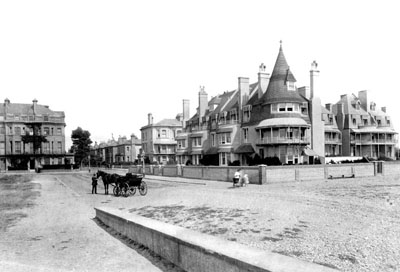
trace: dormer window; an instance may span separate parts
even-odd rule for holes
[[[290,91],[295,91],[296,89],[295,83],[293,82],[288,81],[287,84],[287,90]]]
[[[248,122],[250,120],[251,112],[251,107],[252,106],[248,105],[244,107],[243,112],[243,120],[244,122]]]
[[[231,111],[231,114],[230,119],[233,121],[231,122],[236,122],[237,120],[237,113],[236,109],[234,109]]]

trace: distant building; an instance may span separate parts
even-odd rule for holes
[[[11,169],[34,169],[43,165],[66,164],[73,164],[73,154],[67,154],[65,147],[65,115],[63,111],[53,111],[48,106],[40,105],[35,98],[31,104],[11,103],[9,99],[5,99],[4,103],[0,105],[0,170]]]
[[[395,159],[395,146],[398,141],[397,137],[397,133],[393,128],[391,118],[386,112],[386,107],[377,108],[375,103],[368,100],[368,91],[359,91],[358,96],[353,95],[342,95],[340,100],[333,106],[333,111],[336,115],[338,126],[342,133],[342,154],[345,156],[362,156],[374,158],[382,158],[386,157]]]
[[[135,162],[138,158],[138,156],[141,152],[141,140],[137,138],[136,134],[132,134],[129,141],[126,136],[119,137],[117,141],[113,139],[106,142],[102,142],[99,144],[95,143],[91,151],[93,159],[97,160],[96,164],[103,165],[109,165],[109,166],[117,164],[131,164]]]
[[[157,162],[161,164],[173,163],[177,160],[175,156],[177,143],[176,138],[177,135],[182,132],[183,122],[185,113],[177,115],[175,119],[164,119],[157,123],[153,123],[153,117],[150,112],[148,115],[148,125],[141,127],[142,148],[145,157],[146,157],[152,162]]]

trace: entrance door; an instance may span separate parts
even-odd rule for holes
[[[29,166],[30,164],[30,169],[35,169],[35,159],[30,159],[30,163]]]

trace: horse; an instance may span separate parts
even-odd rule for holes
[[[105,190],[105,194],[108,195],[108,192],[109,184],[114,183],[114,180],[112,179],[112,175],[100,170],[98,170],[97,174],[97,178],[101,177],[104,185]]]

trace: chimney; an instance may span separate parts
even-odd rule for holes
[[[364,91],[359,91],[358,94],[358,98],[360,101],[362,109],[363,109],[368,112],[369,111],[368,102],[368,97],[367,90],[362,90]]]
[[[314,96],[314,95],[318,90],[318,84],[319,70],[317,70],[318,65],[316,61],[314,60],[311,65],[310,76],[310,97],[308,98],[312,99]]]
[[[36,114],[37,104],[38,100],[36,99],[35,99],[31,102],[33,102],[33,110],[34,114]]]
[[[239,110],[241,111],[244,105],[246,105],[248,101],[249,97],[249,78],[243,77],[239,77],[238,80],[239,101]]]
[[[386,112],[386,107],[381,107],[381,109],[385,114]]]
[[[328,111],[332,111],[332,104],[331,103],[327,103],[325,106],[325,107]]]
[[[269,83],[270,76],[269,74],[265,72],[266,67],[262,62],[260,66],[259,65],[258,82],[258,87],[259,85],[258,94],[258,98],[261,98],[262,96],[265,92],[267,88]]]
[[[153,125],[153,118],[152,113],[149,113],[148,116],[148,125]]]
[[[183,99],[183,117],[182,124],[183,128],[186,128],[186,121],[189,120],[190,114],[190,101],[187,99]]]
[[[201,121],[202,119],[205,115],[205,113],[208,107],[208,95],[204,90],[204,86],[200,86],[199,97],[199,106],[198,110],[199,116],[199,125],[201,125]]]

